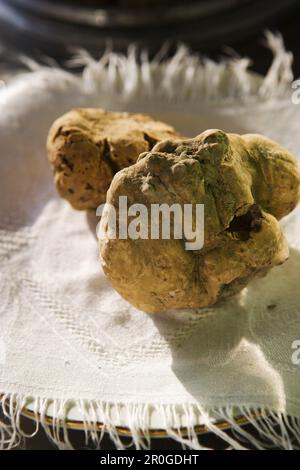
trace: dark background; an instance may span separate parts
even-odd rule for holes
[[[27,5],[43,4],[44,0],[0,0],[0,42],[6,42],[11,47],[24,51],[29,55],[42,60],[42,55],[53,57],[62,64],[71,56],[73,47],[82,47],[90,50],[93,56],[100,57],[105,47],[109,44],[114,50],[126,52],[128,44],[133,42],[141,48],[149,51],[150,56],[155,55],[163,44],[168,41],[170,54],[176,49],[176,45],[183,42],[189,45],[192,50],[215,59],[228,55],[230,48],[240,55],[249,57],[253,61],[252,70],[265,74],[272,59],[271,52],[263,47],[264,30],[281,31],[287,48],[294,53],[294,74],[300,77],[300,0],[196,0],[156,1],[158,5],[171,5],[158,10],[150,9],[156,20],[150,19],[147,27],[140,24],[141,19],[142,5],[147,4],[147,0],[110,0],[105,2],[116,6],[121,5],[124,12],[134,12],[129,26],[115,26],[113,21],[104,27],[93,27],[78,19],[74,24],[72,14],[81,12],[78,5],[106,5],[104,0],[72,0],[48,0],[44,2],[54,6],[55,13],[57,4],[61,7],[74,4],[70,11],[70,17],[66,19],[59,13],[53,15],[46,11],[42,12]],[[160,11],[168,10],[175,5],[181,4],[188,10],[190,6],[204,2],[214,3],[223,2],[228,10],[205,15],[186,18],[182,12],[182,18],[172,23],[164,22],[160,17]],[[140,5],[138,9],[132,9],[134,5]],[[131,5],[131,9],[125,8],[126,4]]]
[[[227,47],[231,47],[241,56],[246,56],[253,60],[252,70],[265,74],[272,61],[272,55],[270,51],[263,47],[264,30],[269,29],[275,32],[279,31],[283,36],[287,49],[293,52],[294,56],[294,63],[293,68],[296,79],[300,76],[300,2],[296,2],[299,4],[291,10],[283,13],[275,18],[267,19],[260,24],[258,29],[243,33],[243,38],[228,39],[226,43],[216,46],[211,46],[203,47],[200,43],[198,46],[193,43],[193,49],[198,51],[217,60],[225,54]],[[28,439],[20,448],[35,449],[49,449],[54,448],[45,435],[41,430],[36,437],[32,439]],[[201,443],[205,446],[217,449],[222,449],[227,446],[217,437],[208,434],[200,437]],[[152,443],[152,449],[181,449],[181,446],[170,439],[154,439]],[[83,433],[76,431],[71,431],[71,439],[76,448],[86,448]],[[110,450],[114,448],[108,437],[104,437],[102,447],[106,450]],[[29,420],[24,419],[24,425],[28,433],[32,428],[32,424]],[[14,48],[19,42],[21,48],[22,38],[14,36]],[[32,55],[38,55],[39,52],[37,48],[32,48]],[[250,425],[246,427],[248,431],[253,432]],[[126,444],[131,440],[125,439]]]
[[[263,47],[263,32],[268,29],[275,32],[279,31],[282,35],[287,49],[293,53],[294,59],[293,70],[296,78],[300,77],[300,1],[299,4],[291,13],[286,13],[274,21],[266,22],[260,32],[253,34],[242,40],[235,41],[230,45],[242,56],[246,56],[251,58],[253,62],[253,69],[260,73],[265,74],[271,62],[272,58],[271,52]],[[216,51],[214,56],[220,56],[220,51]]]

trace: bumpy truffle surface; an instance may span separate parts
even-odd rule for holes
[[[192,139],[177,141],[167,140],[159,143],[149,152],[142,154],[136,164],[121,171],[114,177],[106,201],[118,208],[119,196],[127,196],[128,204],[141,203],[149,207],[153,203],[205,204],[204,247],[196,251],[185,250],[185,240],[175,239],[112,239],[108,236],[99,242],[103,267],[114,288],[133,305],[147,312],[159,312],[171,309],[207,307],[242,290],[252,278],[264,275],[273,267],[282,263],[288,258],[289,250],[278,220],[292,211],[299,202],[300,192],[300,175],[295,158],[281,146],[262,136],[228,134],[219,130],[209,130]],[[103,217],[103,227],[108,222]]]
[[[141,114],[134,114],[115,112],[109,112],[102,109],[87,109],[72,110],[55,121],[50,130],[47,142],[48,155],[54,174],[55,183],[58,191],[63,198],[67,199],[74,208],[80,210],[94,209],[101,203],[105,202],[106,194],[115,173],[121,169],[135,163],[140,153],[151,150],[157,142],[166,139],[179,137],[174,128],[166,124],[152,119],[148,116]]]

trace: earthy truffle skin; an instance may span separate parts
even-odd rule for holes
[[[149,207],[151,203],[192,203],[205,204],[205,246],[199,251],[186,251],[184,240],[151,240],[111,239],[107,237],[100,241],[100,250],[104,271],[117,291],[133,305],[147,312],[162,312],[170,309],[207,307],[242,290],[254,277],[263,276],[273,267],[283,263],[288,257],[289,249],[277,220],[286,215],[298,204],[300,195],[300,176],[296,161],[284,148],[260,135],[244,135],[228,134],[219,130],[209,130],[192,139],[177,141],[168,140],[158,143],[150,152],[142,154],[136,164],[121,171],[114,177],[106,201],[118,207],[118,196],[128,196],[128,204],[142,203]],[[104,227],[107,222],[104,217],[102,221]]]
[[[159,141],[170,138],[180,137],[171,126],[161,122],[155,121],[148,116],[141,114],[134,114],[115,112],[109,112],[102,109],[87,109],[72,110],[55,121],[50,130],[47,142],[48,157],[54,173],[55,184],[60,195],[69,201],[73,208],[80,210],[96,209],[106,198],[106,194],[115,173],[123,168],[135,163],[138,157],[142,152],[149,151]]]

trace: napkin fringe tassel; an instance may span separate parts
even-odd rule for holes
[[[115,53],[109,46],[98,61],[85,50],[77,50],[72,58],[65,64],[69,70],[80,68],[84,71],[76,76],[67,73],[74,83],[78,84],[83,91],[93,96],[107,97],[111,102],[115,98],[125,101],[133,96],[141,101],[145,100],[150,101],[154,98],[159,98],[167,101],[171,106],[188,102],[190,107],[208,104],[226,104],[233,100],[242,102],[269,102],[283,97],[292,92],[293,73],[292,68],[293,54],[286,50],[281,34],[266,31],[264,45],[272,51],[273,60],[264,78],[250,71],[251,61],[248,57],[240,57],[232,49],[227,49],[228,55],[218,62],[191,52],[185,44],[178,45],[176,53],[169,58],[167,45],[163,46],[161,50],[154,58],[150,59],[146,51],[140,51],[135,45],[129,46],[127,54]],[[37,72],[46,68],[59,69],[59,65],[51,58],[41,57],[39,62],[22,54],[12,53],[14,61],[23,64],[28,70]],[[1,63],[6,62],[3,57]]]
[[[251,63],[250,58],[238,56],[233,50],[228,50],[229,55],[218,62],[191,52],[186,45],[182,44],[178,46],[176,53],[169,58],[166,54],[168,50],[167,46],[163,47],[156,57],[150,60],[146,51],[139,52],[134,45],[129,47],[127,55],[116,53],[108,49],[97,62],[86,50],[79,50],[68,65],[84,66],[83,77],[83,84],[87,92],[98,93],[102,95],[118,96],[125,99],[133,97],[150,100],[157,97],[170,102],[174,105],[181,102],[199,105],[199,99],[202,105],[214,103],[220,106],[220,101],[224,103],[232,100],[244,102],[251,100],[267,101],[286,96],[287,92],[291,93],[293,54],[286,50],[281,34],[266,31],[264,45],[272,51],[273,60],[263,80],[256,80],[259,76],[249,70]]]
[[[72,440],[72,429],[81,429],[85,435],[85,444],[99,449],[104,435],[108,434],[117,449],[124,450],[134,445],[136,449],[149,449],[151,445],[151,437],[169,437],[180,443],[183,449],[203,450],[207,449],[201,442],[201,435],[204,431],[211,432],[223,442],[224,448],[243,450],[250,448],[263,449],[279,448],[285,450],[300,449],[300,417],[288,417],[285,413],[239,406],[228,406],[211,408],[209,413],[200,407],[192,404],[179,405],[165,404],[114,404],[97,401],[93,402],[85,400],[71,401],[27,398],[21,395],[1,395],[0,404],[0,411],[4,417],[0,423],[0,450],[7,450],[23,444],[25,438],[33,438],[42,427],[52,443],[59,449],[73,449]],[[159,415],[164,424],[162,429],[150,432],[149,425],[153,413]],[[69,421],[65,418],[70,408],[78,408],[82,417],[82,422]],[[29,434],[25,433],[23,415],[32,417],[34,430]],[[126,428],[115,426],[116,419],[119,415],[126,419]],[[195,422],[204,423],[200,428],[195,427]],[[248,425],[245,429],[245,424],[251,425],[251,433]],[[230,427],[230,431],[225,430]]]

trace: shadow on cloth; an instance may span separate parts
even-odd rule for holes
[[[88,210],[90,211],[86,211],[86,219],[88,227],[96,240],[98,240],[96,231],[97,227],[98,224],[100,220],[100,216],[97,216],[96,214],[96,210]]]
[[[295,381],[291,380],[291,374],[299,373],[299,367],[292,364],[292,343],[300,337],[300,291],[299,287],[300,271],[300,252],[291,248],[290,258],[285,264],[272,270],[265,278],[254,281],[237,297],[217,307],[207,310],[208,315],[193,321],[190,329],[183,328],[185,321],[176,320],[177,327],[182,333],[180,342],[166,336],[172,355],[172,368],[174,373],[193,399],[203,406],[212,406],[237,405],[253,407],[267,407],[279,411],[286,411],[286,401],[294,401],[296,392]],[[164,315],[154,316],[153,320],[162,335],[164,335]]]

